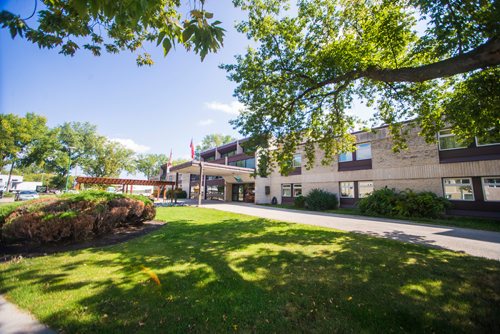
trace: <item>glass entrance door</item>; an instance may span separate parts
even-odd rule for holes
[[[241,184],[233,184],[232,187],[232,201],[238,202],[242,202],[244,199],[244,192],[243,185]]]

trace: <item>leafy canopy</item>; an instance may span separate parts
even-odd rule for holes
[[[239,0],[235,2],[249,13],[248,20],[238,25],[238,30],[257,42],[257,46],[236,57],[235,63],[221,66],[227,71],[229,79],[237,84],[234,94],[247,108],[232,124],[245,136],[251,137],[255,146],[262,149],[264,167],[268,169],[277,161],[283,174],[288,171],[295,151],[299,145],[305,144],[306,167],[312,167],[315,160],[315,149],[319,147],[325,153],[321,163],[329,164],[338,152],[353,150],[354,138],[348,133],[361,123],[355,112],[350,112],[354,98],[359,99],[374,108],[373,123],[388,123],[397,150],[405,147],[405,131],[400,121],[412,119],[429,142],[435,139],[435,132],[445,126],[451,126],[454,132],[469,137],[480,135],[489,127],[494,134],[500,132],[500,68],[500,15],[499,2],[491,0],[407,0],[403,1],[361,0],[298,0],[293,10],[286,11],[288,4],[275,0]]]
[[[200,152],[213,148],[229,143],[236,140],[235,138],[229,135],[225,135],[217,133],[213,133],[215,134],[208,134],[203,137],[201,144],[197,146],[196,151]]]
[[[144,175],[148,179],[152,178],[151,177],[159,174],[161,170],[161,166],[168,162],[168,157],[164,154],[139,154],[135,160],[136,170]]]
[[[205,0],[194,0],[185,14],[182,2],[178,0],[123,0],[119,1],[87,0],[35,0],[33,14],[26,19],[8,11],[0,11],[0,26],[9,30],[12,38],[18,36],[36,44],[41,48],[57,48],[61,54],[73,56],[80,48],[88,50],[94,55],[99,56],[104,50],[111,54],[126,50],[137,52],[149,42],[163,47],[165,57],[174,45],[178,44],[188,50],[193,49],[203,60],[209,52],[216,52],[223,45],[224,29],[220,26],[221,22],[213,19],[214,14],[205,10]],[[137,65],[152,65],[153,61],[147,52],[137,54]],[[38,26],[28,23],[33,16],[38,18]]]

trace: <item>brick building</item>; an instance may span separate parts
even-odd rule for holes
[[[274,171],[267,177],[239,177],[234,173],[225,176],[209,175],[204,177],[203,197],[228,201],[239,201],[261,203],[271,203],[274,197],[280,203],[292,203],[295,197],[306,194],[314,188],[321,188],[338,194],[341,207],[354,206],[359,199],[367,195],[375,189],[386,187],[402,190],[409,188],[418,191],[431,191],[452,201],[451,214],[461,214],[500,217],[500,140],[486,141],[477,138],[471,143],[462,143],[448,130],[439,131],[437,143],[428,144],[418,133],[418,129],[411,129],[408,139],[408,149],[395,154],[392,150],[392,144],[387,127],[379,127],[370,132],[356,132],[357,150],[337,156],[331,165],[325,166],[320,163],[323,154],[319,149],[316,153],[316,164],[309,170],[303,167],[304,151],[298,150],[294,157],[294,170],[287,176],[281,175],[278,171]],[[230,167],[254,169],[258,158],[246,153],[241,145],[245,140],[240,140],[201,153],[201,160],[210,165],[221,164]],[[199,175],[191,175],[189,179],[189,191],[192,196],[199,191]],[[183,186],[188,182],[184,175]]]

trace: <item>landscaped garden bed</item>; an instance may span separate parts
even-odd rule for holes
[[[140,226],[143,222],[153,219],[156,212],[152,202],[143,196],[128,196],[97,191],[87,191],[82,193],[42,198],[21,204],[17,203],[0,207],[0,216],[1,246],[5,246],[25,244],[30,246],[48,244],[77,242],[96,238],[111,233],[117,229]]]
[[[336,230],[274,221],[215,210],[186,207],[174,208],[158,208],[156,219],[168,222],[164,227],[143,237],[109,247],[81,250],[0,264],[0,290],[9,300],[30,311],[41,321],[66,333],[115,333],[119,332],[158,333],[255,332],[259,333],[288,332],[376,332],[422,332],[475,333],[498,332],[500,328],[500,262],[470,256],[460,253]]]

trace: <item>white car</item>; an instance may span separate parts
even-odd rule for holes
[[[17,201],[30,200],[34,199],[38,199],[39,197],[38,193],[34,191],[22,190],[17,193],[15,199]]]

